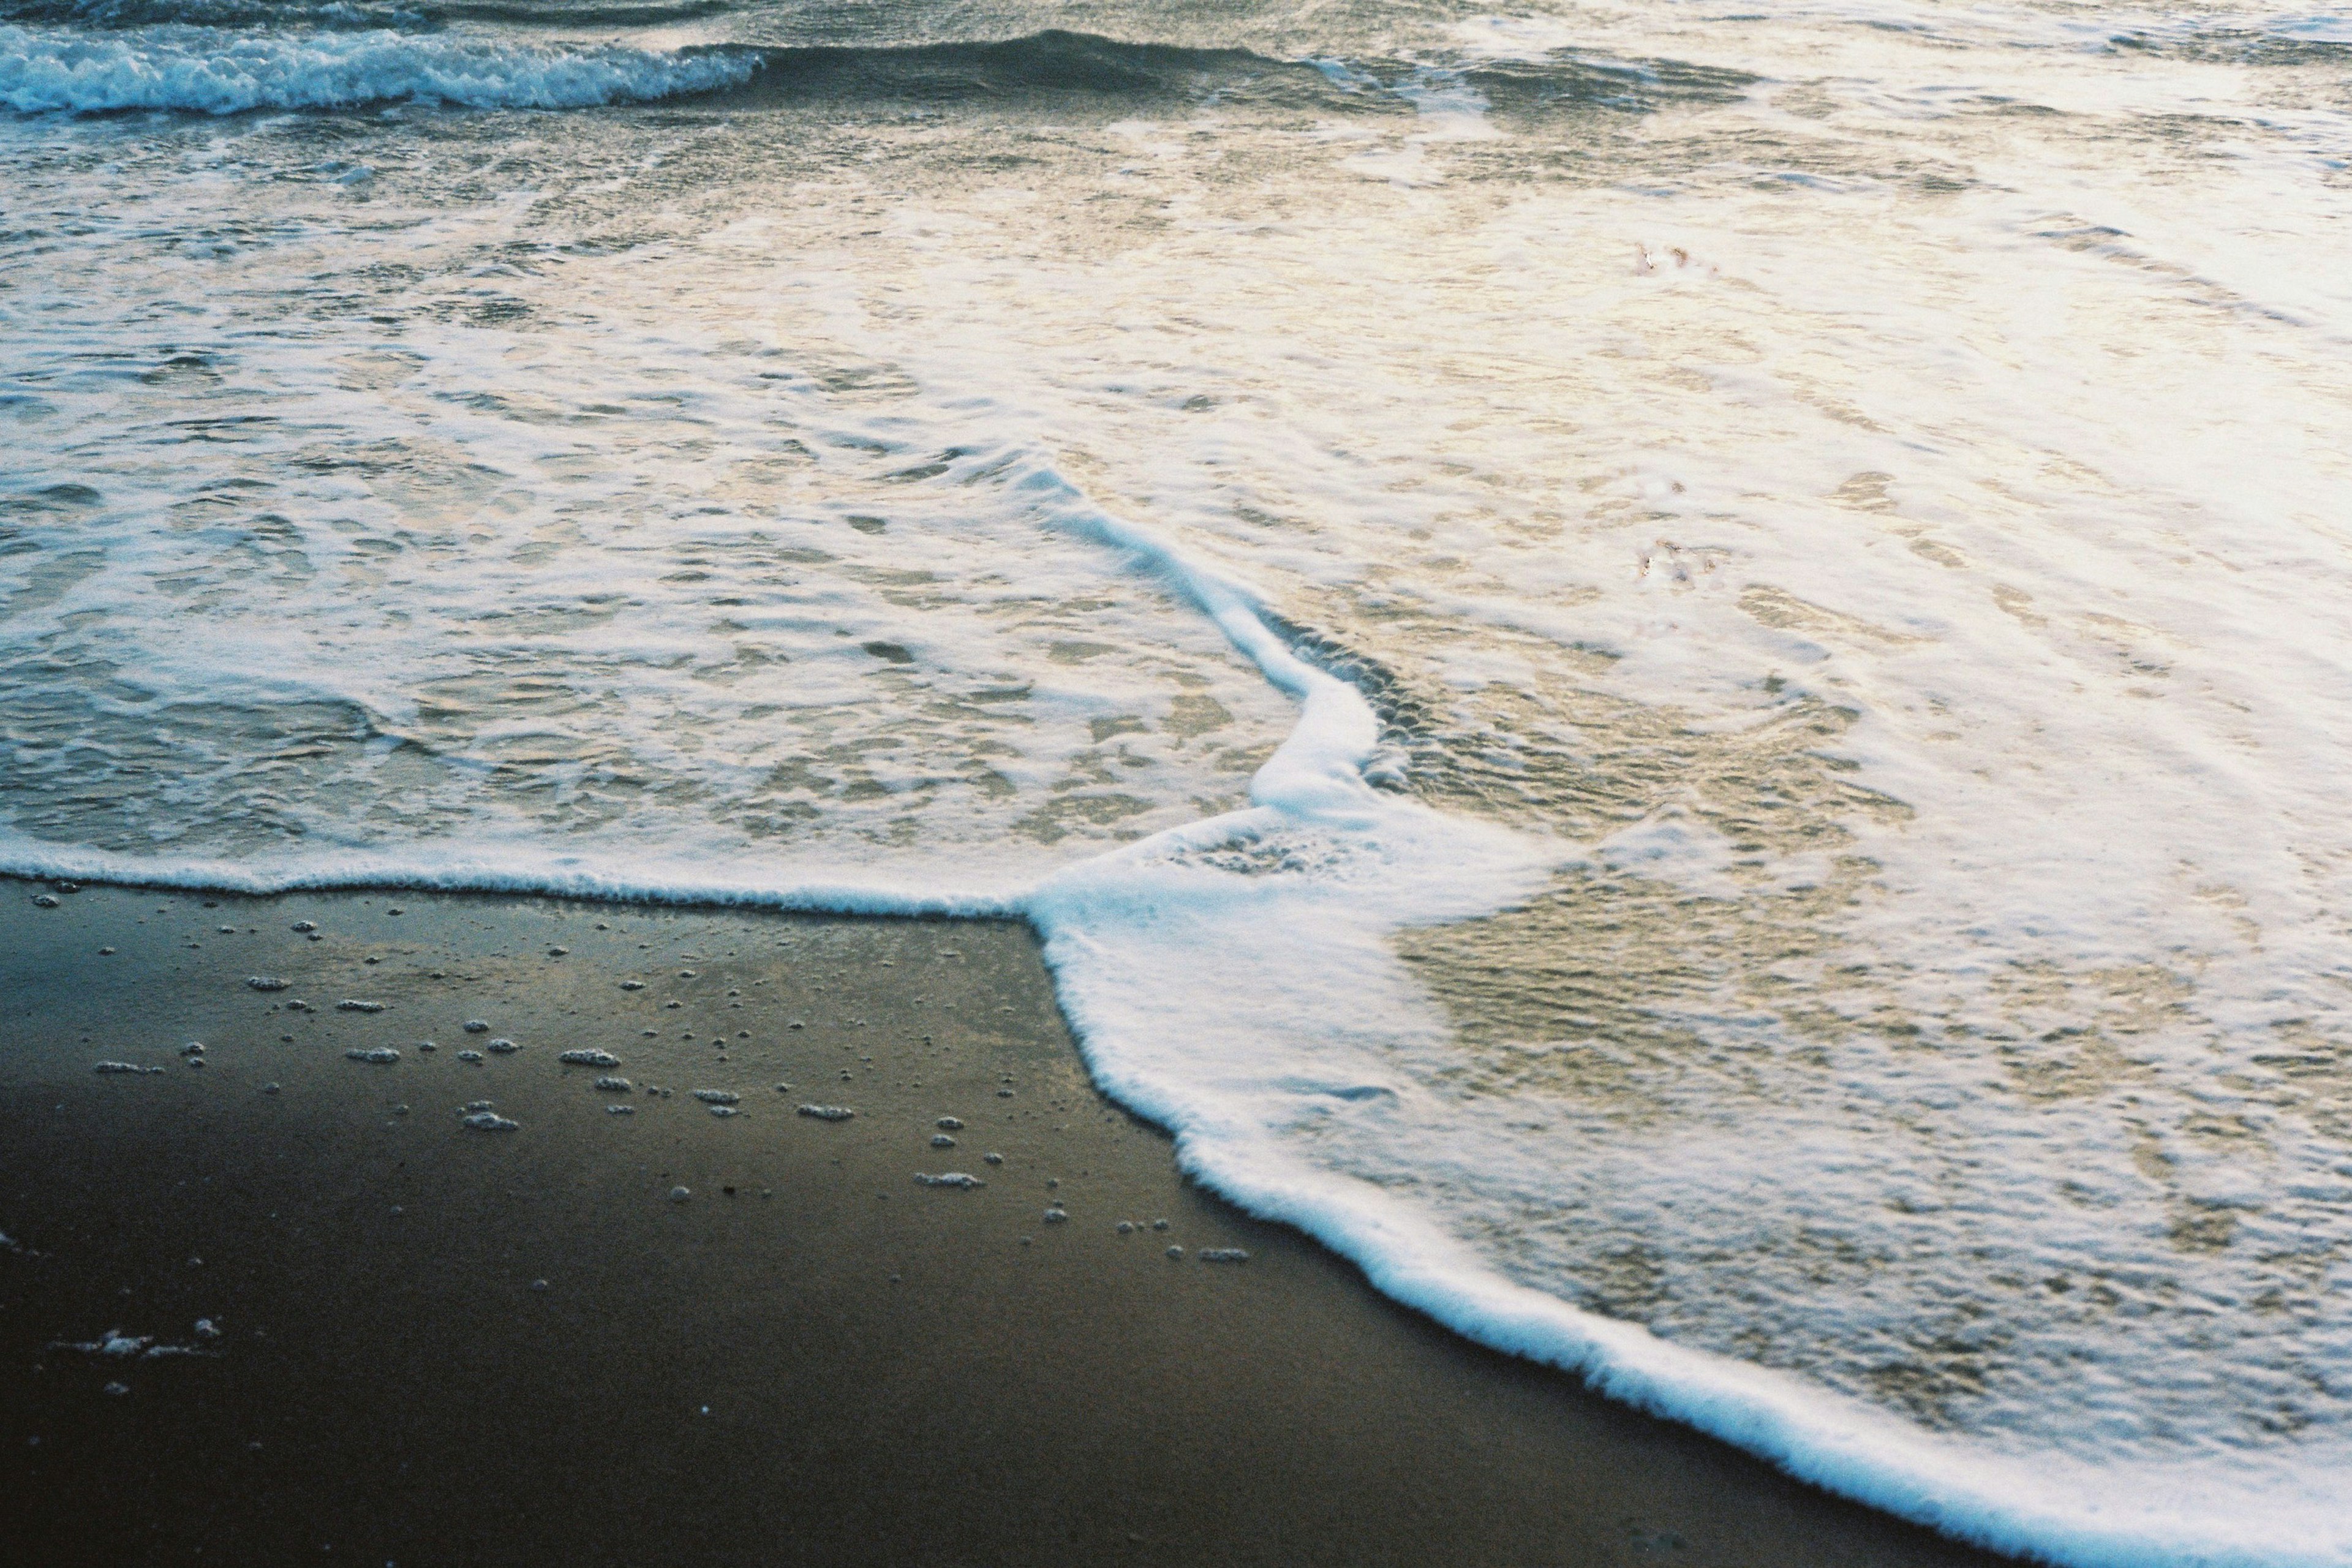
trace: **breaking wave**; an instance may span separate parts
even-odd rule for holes
[[[542,45],[438,36],[415,37],[383,29],[350,33],[235,35],[214,29],[174,26],[96,36],[0,26],[0,102],[19,112],[105,113],[130,110],[177,110],[226,114],[252,110],[345,108],[401,101],[481,108],[567,109],[658,100],[740,87],[760,69],[755,51],[722,48],[666,52],[618,47]]]

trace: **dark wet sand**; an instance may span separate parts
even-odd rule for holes
[[[1181,1183],[1164,1136],[1114,1110],[1087,1085],[1028,932],[1014,924],[816,919],[511,898],[346,894],[244,899],[91,888],[37,908],[37,885],[0,879],[0,1559],[32,1564],[916,1564],[1040,1563],[1954,1564],[1992,1561],[1811,1490],[1695,1435],[1603,1402],[1559,1373],[1482,1351],[1375,1296],[1349,1266]],[[117,1357],[68,1349],[113,1329],[206,1354]],[[560,1050],[608,1049],[637,1091],[601,1092]],[[518,1131],[468,1130],[460,1108],[486,1098]],[[713,1118],[693,1089],[740,1091],[741,1114]],[[981,1190],[921,1188],[914,1174],[979,1173]],[[803,1101],[854,1106],[843,1123],[795,1115]],[[162,1074],[99,1076],[100,1058],[163,1067]],[[953,1150],[929,1146],[946,1115],[964,1121]],[[403,1053],[388,1067],[344,1058],[383,1045]],[[1200,1262],[1208,1247],[1245,1248],[1246,1264]]]

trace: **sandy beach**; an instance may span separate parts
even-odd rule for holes
[[[1382,1300],[1320,1247],[1187,1185],[1167,1141],[1091,1090],[1024,927],[382,892],[245,898],[9,881],[0,892],[0,1500],[17,1562],[68,1564],[1012,1563],[1948,1564],[1990,1560],[1799,1485],[1734,1452],[1589,1394],[1565,1375],[1476,1349]]]

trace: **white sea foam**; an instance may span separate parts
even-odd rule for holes
[[[757,58],[747,52],[662,53],[615,46],[583,47],[379,31],[247,33],[205,27],[163,26],[113,34],[0,25],[0,103],[21,112],[99,113],[142,110],[228,114],[249,110],[344,108],[396,101],[477,108],[565,109],[656,100],[740,86],[757,71]]]

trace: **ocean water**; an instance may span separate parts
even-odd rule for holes
[[[1202,1180],[1329,1240],[1397,1298],[1914,1520],[2063,1563],[2352,1564],[2352,36],[2342,14],[2242,4],[1837,3],[948,3],[0,0],[0,867],[236,889],[390,881],[1030,917],[1100,1082],[1169,1127]]]

